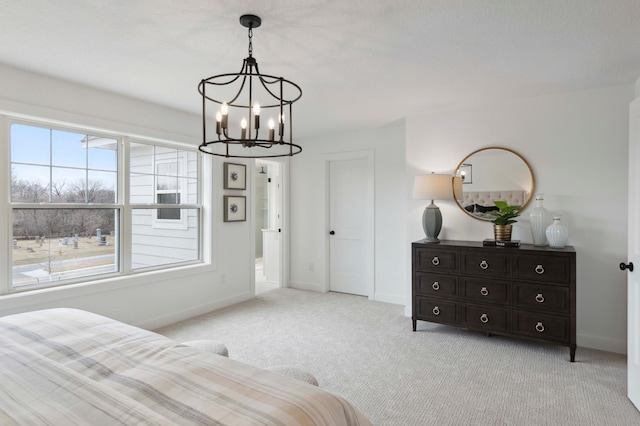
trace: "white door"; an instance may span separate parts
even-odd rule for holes
[[[347,159],[331,160],[329,164],[329,289],[333,291],[373,297],[372,248],[373,234],[373,194],[368,158],[351,158]]]
[[[640,271],[636,270],[640,267],[640,97],[631,103],[630,112],[629,169],[629,198],[628,233],[628,264],[637,266],[635,271],[628,270],[628,347],[627,351],[628,361],[628,396],[635,406],[640,409]],[[621,264],[621,268],[626,265]]]

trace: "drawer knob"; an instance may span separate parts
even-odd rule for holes
[[[538,264],[535,269],[535,272],[540,275],[544,273],[544,267],[540,264]]]
[[[433,290],[438,291],[440,289],[439,282],[435,281],[432,285]]]
[[[438,257],[437,256],[433,257],[432,262],[432,263],[434,266],[438,266],[440,263],[440,261]]]
[[[538,303],[542,303],[546,300],[545,299],[543,295],[544,294],[538,293],[535,298],[535,299]]]
[[[440,311],[438,306],[435,306],[432,311],[435,316],[436,314],[436,316],[440,314]]]
[[[480,291],[481,295],[486,296],[490,293],[489,292],[487,288],[486,287],[482,287]]]
[[[536,330],[541,333],[544,332],[545,328],[542,322],[538,322],[535,327]]]
[[[480,320],[481,322],[486,324],[489,320],[489,319],[486,313],[484,313],[480,316]]]
[[[483,260],[480,264],[481,269],[486,270],[489,266],[486,260]]]

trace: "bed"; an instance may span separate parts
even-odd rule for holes
[[[116,425],[371,425],[358,409],[341,397],[304,382],[178,343],[158,334],[82,310],[70,309],[50,309],[0,317],[0,424],[5,425]]]
[[[517,205],[522,206],[528,199],[529,195],[526,191],[520,190],[504,190],[500,191],[463,191],[461,199],[457,201],[468,213],[479,218],[493,221],[494,217],[490,212],[497,209],[494,203],[496,201],[504,201],[511,205]]]

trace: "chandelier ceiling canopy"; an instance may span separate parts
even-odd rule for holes
[[[260,158],[292,156],[301,152],[302,148],[293,142],[293,103],[300,99],[302,91],[298,85],[284,78],[260,73],[257,61],[253,56],[253,30],[261,25],[260,17],[253,15],[244,15],[240,17],[240,24],[248,29],[248,57],[244,59],[240,72],[220,74],[202,80],[198,86],[198,90],[202,97],[202,116],[203,140],[199,147],[200,152],[230,158]],[[206,122],[215,116],[215,130]]]

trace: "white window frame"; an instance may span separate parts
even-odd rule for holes
[[[5,241],[11,242],[13,233],[12,210],[25,209],[45,210],[50,209],[112,209],[117,211],[116,221],[118,246],[114,256],[118,272],[84,276],[76,279],[67,279],[55,285],[30,286],[23,289],[13,287],[13,261],[10,243],[0,249],[0,253],[7,271],[4,283],[0,283],[0,295],[29,292],[35,290],[49,289],[53,287],[67,287],[72,284],[98,282],[116,277],[129,276],[151,271],[177,269],[182,267],[212,262],[208,243],[206,255],[203,249],[205,232],[211,232],[202,219],[210,215],[204,211],[203,200],[203,157],[196,147],[184,143],[161,141],[155,139],[138,137],[133,141],[126,135],[66,123],[61,125],[53,123],[45,119],[34,119],[9,115],[0,115],[0,139],[5,139],[4,160],[0,160],[0,172],[5,178],[5,183],[0,190],[0,206],[4,204],[7,220],[6,227],[0,233],[6,235]],[[49,203],[45,204],[27,203],[16,203],[11,201],[11,127],[14,123],[26,125],[87,134],[93,136],[100,136],[117,140],[118,145],[117,166],[117,198],[114,203],[96,204],[72,203]],[[132,233],[131,214],[134,209],[153,209],[162,208],[162,204],[134,204],[129,202],[129,145],[136,142],[182,150],[191,151],[197,153],[197,204],[180,204],[182,209],[196,209],[198,213],[198,250],[197,259],[133,270],[131,266]]]

